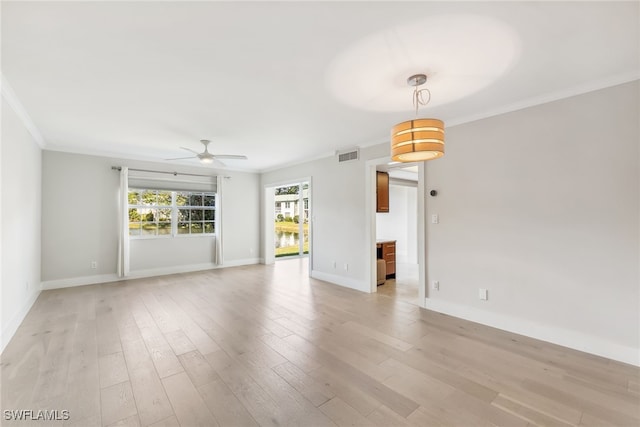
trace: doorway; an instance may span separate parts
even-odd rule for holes
[[[289,257],[301,257],[309,254],[309,229],[310,225],[309,206],[309,201],[310,191],[308,182],[302,182],[291,184],[275,187],[274,192],[274,252],[276,260]]]
[[[385,282],[377,286],[377,292],[415,305],[419,305],[418,281],[419,283],[417,226],[418,174],[418,166],[413,164],[385,164],[376,167],[376,171],[385,174],[388,178],[388,210],[376,213],[376,246],[385,251],[383,255],[379,249],[377,256],[385,260],[386,270]]]
[[[297,250],[296,254],[284,258],[278,257],[277,259],[308,258],[309,272],[313,263],[313,216],[313,182],[312,177],[308,176],[263,184],[263,194],[261,206],[263,220],[262,225],[261,251],[263,255],[263,262],[268,265],[276,262],[276,236],[275,225],[278,219],[276,215],[276,189],[283,187],[302,186],[302,200],[300,203],[300,191],[298,194],[297,199],[302,207],[301,212],[303,221],[294,222],[292,216],[291,225],[297,227],[298,235],[298,243],[290,246],[296,246]],[[306,220],[306,235],[304,226],[300,231],[300,222],[304,223]],[[302,242],[302,254],[300,251],[300,245]],[[284,219],[284,214],[282,210],[278,213],[282,213]],[[302,234],[303,238],[299,239]],[[292,205],[288,207],[291,209]]]
[[[380,292],[401,301],[424,307],[426,294],[426,280],[425,189],[425,166],[423,162],[413,164],[392,162],[387,157],[367,161],[367,212],[366,219],[369,232],[368,240],[371,253],[368,257],[371,292]],[[376,178],[378,172],[389,173],[389,213],[376,213]],[[384,282],[378,286],[379,280],[378,267],[380,255],[379,245],[383,247],[385,266],[395,274],[386,274]],[[389,257],[387,248],[394,248],[393,256]],[[394,265],[389,264],[391,259],[395,261]]]

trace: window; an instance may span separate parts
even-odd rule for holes
[[[130,190],[128,195],[129,207],[129,234],[132,236],[154,236],[171,234],[171,212],[172,196],[171,192],[166,191],[148,190]]]
[[[210,235],[215,233],[215,193],[199,192],[135,189],[130,189],[128,194],[129,210],[129,235],[142,237],[187,235],[191,234]]]
[[[215,231],[215,195],[211,193],[180,192],[176,194],[176,204],[178,207],[178,215],[177,234],[213,234]]]

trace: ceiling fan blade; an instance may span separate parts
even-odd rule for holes
[[[197,157],[191,156],[189,157],[174,158],[164,159],[165,160],[176,160],[191,159],[195,158]]]
[[[241,155],[221,155],[215,154],[214,157],[218,159],[235,159],[246,160],[248,159],[247,156]]]
[[[197,155],[202,153],[200,153],[198,152],[189,148],[184,147],[180,147],[181,149],[189,151]]]

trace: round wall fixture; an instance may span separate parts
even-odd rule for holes
[[[431,196],[433,197],[437,196],[438,192],[435,190],[431,190],[430,193]]]
[[[445,104],[470,95],[490,85],[506,72],[520,55],[520,40],[516,32],[503,21],[484,15],[450,14],[440,14],[412,21],[364,37],[341,52],[332,62],[327,71],[327,84],[334,96],[346,104],[356,108],[372,111],[405,111],[411,108],[407,103],[407,76],[419,71],[429,76],[429,89],[438,96],[430,102],[431,107]]]

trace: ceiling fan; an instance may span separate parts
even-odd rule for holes
[[[181,149],[186,150],[192,152],[195,156],[184,157],[167,159],[165,160],[180,160],[185,159],[198,158],[202,164],[210,164],[216,161],[222,164],[218,159],[231,159],[246,160],[248,156],[240,155],[225,155],[213,154],[208,151],[208,146],[211,141],[203,139],[199,141],[204,145],[204,151],[200,153],[196,151],[189,148],[184,147],[180,147]]]

